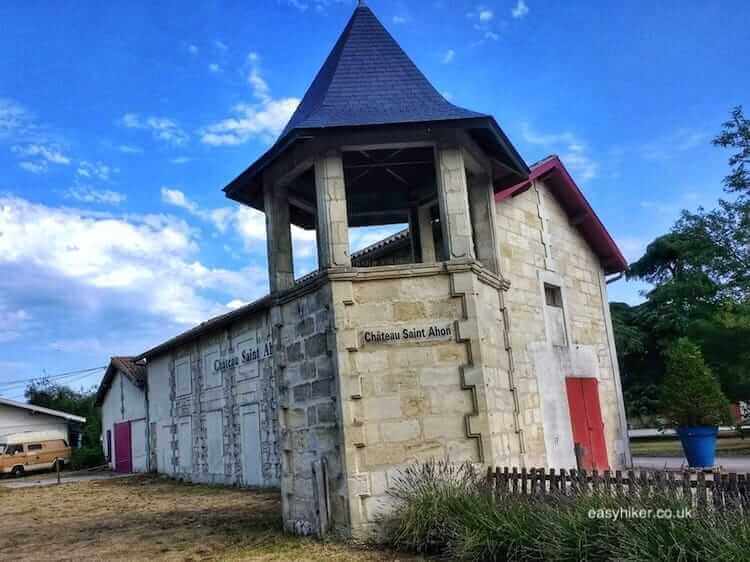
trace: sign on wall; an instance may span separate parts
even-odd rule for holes
[[[452,322],[445,324],[433,324],[421,326],[409,326],[401,328],[387,327],[389,328],[373,328],[361,330],[359,334],[360,346],[378,345],[404,344],[437,341],[450,341],[454,339],[454,330]]]
[[[273,347],[270,341],[262,345],[241,349],[237,348],[233,354],[223,358],[218,358],[213,361],[213,366],[214,372],[221,372],[271,357],[273,354]]]

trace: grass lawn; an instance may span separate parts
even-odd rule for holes
[[[643,439],[631,440],[631,451],[633,456],[662,456],[679,457],[683,456],[683,451],[679,439],[663,438],[659,439]],[[743,440],[738,437],[724,437],[717,440],[717,450],[716,454],[719,456],[739,456],[750,455],[750,436]]]
[[[284,535],[281,527],[279,494],[187,484],[150,476],[135,476],[121,479],[18,489],[0,489],[0,550],[2,559],[25,560],[240,560],[275,561],[299,560],[356,561],[420,560],[387,552],[366,550],[343,544],[325,543]]]

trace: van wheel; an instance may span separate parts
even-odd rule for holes
[[[12,469],[11,474],[15,477],[21,477],[23,476],[25,472],[24,467],[20,466],[16,466]]]

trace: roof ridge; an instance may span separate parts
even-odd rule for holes
[[[341,62],[341,52],[351,32],[357,12],[361,9],[359,5],[350,17],[347,24],[337,40],[328,56],[305,91],[305,93],[298,106],[279,136],[278,140],[283,139],[291,130],[293,125],[298,119],[303,122],[323,105],[327,95],[322,96],[316,103],[313,97],[316,92],[316,85],[319,80],[323,80],[327,74],[333,77]],[[302,113],[308,100],[312,104],[307,110]],[[330,61],[332,68],[329,68]]]

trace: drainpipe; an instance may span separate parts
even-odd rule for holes
[[[146,378],[144,388],[145,407],[146,427],[146,447],[147,469],[148,472],[155,472],[155,467],[152,467],[151,456],[151,438],[150,415],[148,374],[148,362],[146,359]]]
[[[622,388],[620,372],[616,352],[616,347],[614,339],[613,327],[609,305],[607,290],[607,285],[623,278],[624,272],[607,281],[605,272],[601,271],[600,276],[600,292],[605,323],[605,328],[609,349],[609,353],[614,382],[617,395],[617,407],[620,421],[623,450],[623,460],[626,467],[632,466],[632,459],[630,448],[627,419]]]

